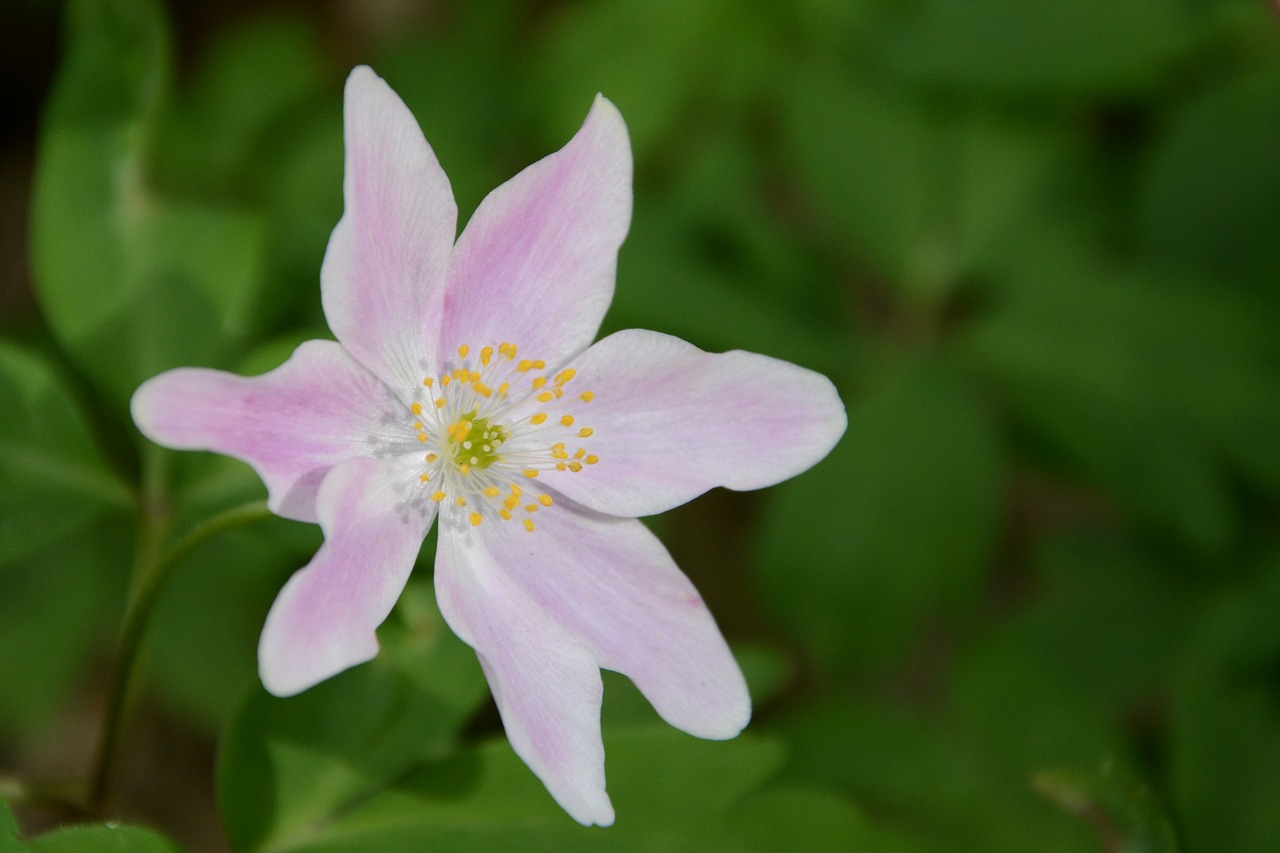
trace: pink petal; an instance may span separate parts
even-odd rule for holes
[[[344,187],[345,211],[331,237],[321,272],[323,307],[332,331],[354,357],[395,389],[411,389],[434,369],[435,343],[441,320],[444,278],[456,228],[457,212],[449,182],[409,110],[385,82],[363,65],[352,72],[347,81],[344,108],[346,153]]]
[[[638,520],[609,517],[563,501],[535,513],[536,529],[531,533],[515,522],[486,525],[480,543],[473,549],[506,557],[501,565],[510,583],[522,587],[542,611],[589,648],[600,666],[626,674],[668,723],[695,736],[712,739],[734,738],[748,723],[751,713],[750,698],[741,672],[697,590],[675,564],[661,542]]]
[[[180,368],[155,376],[137,389],[131,404],[133,418],[143,434],[157,443],[174,449],[209,450],[233,456],[252,465],[268,487],[270,509],[280,516],[311,522],[316,521],[315,498],[320,482],[333,466],[351,458],[372,454],[387,417],[395,417],[401,405],[384,385],[347,355],[336,342],[312,341],[302,344],[283,365],[264,375],[248,378],[210,369]]]
[[[547,471],[544,482],[589,507],[612,515],[635,516],[656,514],[683,503],[717,485],[739,490],[765,487],[799,474],[825,457],[846,429],[845,410],[832,383],[822,375],[783,361],[742,351],[711,355],[677,338],[649,331],[626,330],[598,342],[572,363],[577,375],[567,387],[574,395],[568,407],[578,425],[595,430],[583,446],[600,461],[578,473]],[[579,395],[589,389],[595,397],[582,403]]]
[[[466,531],[441,524],[434,583],[441,612],[456,634],[475,649],[489,682],[512,747],[569,815],[582,824],[612,825],[615,815],[605,790],[604,751],[600,728],[602,686],[598,666],[590,653],[555,623],[510,577],[510,572],[524,567],[507,564],[483,544],[480,530]],[[518,559],[511,553],[505,562]]]
[[[291,577],[270,609],[259,644],[259,668],[264,687],[276,696],[294,695],[343,670],[373,658],[379,649],[374,629],[387,617],[403,588],[435,512],[435,504],[416,493],[414,473],[396,462],[356,458],[333,469],[321,484],[316,504],[325,542],[310,563]]]
[[[555,365],[589,346],[611,301],[614,288],[617,253],[630,222],[632,160],[626,128],[615,106],[598,95],[583,127],[563,149],[530,166],[485,198],[459,239],[451,263],[440,352],[446,355],[462,344],[478,346],[508,342],[518,345],[520,355]]]

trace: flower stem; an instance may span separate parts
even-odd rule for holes
[[[129,685],[146,627],[155,603],[174,567],[189,553],[208,540],[232,528],[268,517],[270,513],[264,501],[251,502],[214,515],[192,528],[165,550],[161,548],[169,522],[168,512],[161,502],[154,500],[155,491],[144,486],[141,514],[141,527],[134,574],[135,587],[124,618],[117,655],[108,687],[106,708],[96,754],[89,782],[88,805],[92,812],[101,813],[106,803],[110,780],[115,764]]]

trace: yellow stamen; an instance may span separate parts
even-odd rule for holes
[[[579,437],[584,438],[590,437],[593,433],[593,429],[588,427],[583,427],[579,432]]]
[[[560,423],[561,425],[567,427],[572,426],[574,422],[574,417],[571,415],[565,415],[561,418]]]
[[[446,404],[445,398],[438,398],[435,402],[434,406],[438,409],[443,408]]]
[[[533,532],[535,529],[535,524],[531,519],[523,519],[523,523],[525,528],[528,532]]]
[[[516,370],[521,373],[529,371],[533,367],[533,362],[528,359],[523,359],[517,363]]]
[[[494,350],[493,346],[486,346],[482,348],[480,357],[482,365],[489,366]]]
[[[573,472],[580,472],[583,466],[580,462],[574,461],[570,461],[568,464],[569,469]]]
[[[555,378],[555,382],[556,386],[562,386],[571,380],[576,376],[576,370],[569,368],[559,373]]]
[[[418,402],[413,402],[410,408],[413,414],[417,415],[421,415],[423,411],[422,403]]]
[[[525,477],[532,479],[537,477],[539,472],[534,469],[526,469],[523,473]]]
[[[431,496],[432,500],[438,503],[443,501],[446,496],[445,492],[437,490]]]
[[[538,390],[542,388],[546,384],[547,380],[545,376],[539,376],[532,380],[531,386],[534,390]]]
[[[477,527],[481,524],[482,520],[482,515],[478,512],[472,512],[469,518],[470,523],[473,527]]]
[[[594,398],[594,393],[590,391],[586,391],[580,395],[580,399],[584,402],[591,402]]]
[[[464,496],[460,496],[456,498],[456,505],[460,507],[466,507],[466,500]]]
[[[500,493],[500,489],[495,486],[491,486],[484,489],[484,494],[489,497],[497,497]]]
[[[459,346],[457,351],[460,358],[466,358],[469,352],[469,345],[464,344]]]
[[[545,422],[547,418],[546,413],[538,413],[531,417],[530,422],[535,425],[539,425]]]
[[[544,506],[549,507],[553,505],[553,501],[550,495],[543,493],[545,494],[540,495],[538,499],[540,503]]]
[[[433,387],[434,383],[434,379],[431,377],[425,377],[422,384],[426,387],[429,388]]]
[[[594,465],[599,461],[599,457],[595,455],[587,455],[584,461],[588,465]]]
[[[545,403],[551,401],[554,397],[553,393],[549,391],[544,391],[537,395],[536,399],[540,402]]]

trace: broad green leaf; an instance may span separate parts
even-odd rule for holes
[[[257,644],[268,609],[289,575],[306,564],[322,542],[318,526],[272,518],[219,536],[189,555],[173,572],[157,602],[147,640],[148,675],[156,680],[158,691],[189,720],[216,732],[233,711],[246,687],[257,678]]]
[[[1089,827],[1034,793],[1026,770],[1011,763],[975,735],[943,722],[933,722],[908,711],[874,707],[855,700],[837,698],[798,709],[774,727],[787,737],[792,756],[781,781],[823,785],[845,792],[877,817],[877,824],[916,841],[920,849],[945,853],[1022,853],[1031,849],[1043,853],[1097,853],[1098,840]]]
[[[980,112],[965,114],[943,113],[898,91],[872,85],[834,64],[811,63],[800,66],[785,93],[783,128],[788,164],[829,222],[820,222],[821,235],[838,250],[886,278],[912,308],[938,311],[976,261],[995,242],[1006,238],[1006,230],[1040,189],[1046,175],[1073,141],[1068,134],[1053,135]]]
[[[1233,540],[1236,522],[1220,447],[1233,445],[1243,467],[1265,481],[1276,471],[1277,439],[1262,428],[1277,418],[1270,350],[1275,346],[1266,303],[1197,282],[1120,269],[1073,244],[1052,245],[1053,238],[1040,234],[1023,258],[988,273],[1000,283],[987,315],[972,322],[959,339],[956,352],[969,368],[988,378],[1006,394],[1016,420],[1040,442],[1050,463],[1103,486],[1148,526],[1204,555],[1221,552]]]
[[[28,842],[26,849],[29,853],[181,853],[181,849],[173,842],[158,833],[134,827],[105,824],[104,825],[67,828],[41,836]]]
[[[1275,617],[1280,604],[1280,555],[1273,552],[1254,578],[1228,591],[1212,604],[1199,624],[1190,626],[1192,655],[1173,696],[1167,782],[1188,850],[1268,850],[1280,848],[1280,811],[1276,807],[1275,792],[1280,789],[1280,693],[1276,680],[1276,661],[1280,659],[1280,628]]]
[[[18,827],[4,799],[0,796],[0,851],[8,852],[19,848]]]
[[[952,374],[931,363],[904,371],[856,398],[847,398],[850,428],[831,456],[807,473],[776,488],[763,516],[758,574],[765,604],[827,669],[840,673],[869,673],[900,663],[927,618],[964,612],[974,604],[975,593],[988,568],[1000,519],[1002,458],[992,424],[974,392]]]
[[[1056,803],[1065,811],[1102,828],[1112,848],[1122,853],[1178,853],[1180,848],[1173,823],[1149,785],[1134,778],[1114,763],[1108,762],[1094,772],[1045,770],[1035,776],[1032,786],[1043,796]]]
[[[94,516],[108,510],[130,512],[133,499],[127,486],[103,464],[92,428],[58,375],[38,357],[0,341],[0,446],[0,564],[28,554],[85,526]]]
[[[910,850],[886,833],[875,832],[843,801],[809,791],[760,789],[776,773],[783,756],[778,744],[746,734],[728,743],[702,742],[665,727],[605,733],[610,795],[619,818],[609,829],[579,827],[555,805],[540,783],[502,740],[494,741],[447,762],[426,765],[349,814],[308,843],[287,850],[309,851],[442,849],[461,852],[506,850],[555,851],[759,851],[785,849],[844,850],[848,841],[876,841],[868,850]],[[778,847],[780,835],[789,842]]]
[[[105,632],[113,630],[123,604],[132,549],[129,524],[118,518],[106,518],[39,552],[0,566],[0,648],[7,652],[0,656],[0,731],[11,733],[27,732],[48,722],[99,653],[98,643]]]
[[[163,162],[165,182],[213,197],[234,198],[249,191],[257,181],[268,177],[263,155],[273,146],[273,137],[287,131],[299,108],[321,94],[327,75],[320,46],[310,23],[304,19],[274,18],[253,20],[212,40],[190,84],[185,88],[172,111],[162,117],[155,153]]]
[[[1196,21],[1185,4],[1174,0],[1076,0],[1067,4],[1050,0],[926,0],[915,4],[903,4],[869,49],[891,70],[911,78],[950,87],[1006,93],[1069,94],[1080,92],[1126,92],[1155,83],[1195,43]]]
[[[720,0],[687,4],[674,0],[609,0],[562,12],[538,43],[530,78],[536,97],[549,106],[544,112],[550,127],[576,127],[595,92],[607,94],[625,115],[637,158],[643,161],[654,155],[685,110],[698,108],[693,96],[731,102],[771,78],[780,64],[779,42],[770,29],[778,13],[777,4]],[[697,87],[689,87],[690,80],[700,81]]]
[[[263,242],[261,221],[246,212],[170,201],[156,195],[149,183],[151,134],[167,81],[167,39],[164,22],[153,0],[78,0],[68,6],[65,57],[43,120],[35,185],[32,221],[32,256],[38,295],[51,329],[81,369],[118,400],[126,399],[140,381],[168,367],[189,363],[212,363],[246,332],[251,316]]]
[[[1196,99],[1178,114],[1153,147],[1144,182],[1140,225],[1143,247],[1154,262],[1170,269],[1197,268],[1219,277],[1234,276],[1255,289],[1275,293],[1280,276],[1280,256],[1274,236],[1280,232],[1280,159],[1274,155],[1280,147],[1280,65],[1274,61],[1244,77],[1232,78]]]
[[[473,653],[450,633],[433,605],[430,591],[409,585],[396,614],[379,632],[385,648],[373,662],[350,670],[295,697],[279,700],[255,685],[231,719],[222,741],[218,777],[219,806],[228,835],[237,850],[289,849],[321,832],[356,806],[374,796],[415,763],[449,754],[460,727],[488,692]]]

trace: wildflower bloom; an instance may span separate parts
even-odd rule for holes
[[[249,462],[266,483],[270,508],[280,516],[320,524],[326,540],[311,562],[288,580],[267,617],[258,652],[262,682],[274,695],[290,696],[377,654],[376,627],[390,614],[432,521],[440,523],[434,580],[440,609],[451,628],[477,652],[512,745],[566,811],[582,824],[611,824],[600,729],[601,667],[627,674],[668,723],[703,738],[732,738],[749,722],[750,702],[742,675],[697,591],[637,517],[666,511],[713,487],[757,489],[797,474],[824,457],[845,429],[845,412],[829,380],[797,366],[747,352],[708,354],[678,339],[650,331],[625,330],[591,345],[613,293],[617,251],[630,224],[631,156],[625,125],[613,104],[598,96],[582,128],[564,148],[526,169],[486,197],[455,244],[456,208],[448,181],[406,105],[370,69],[360,66],[348,79],[345,98],[345,213],[333,232],[320,274],[324,312],[337,341],[304,342],[280,368],[252,379],[195,367],[172,370],[146,382],[133,397],[133,417],[145,435],[169,448],[214,450]]]

